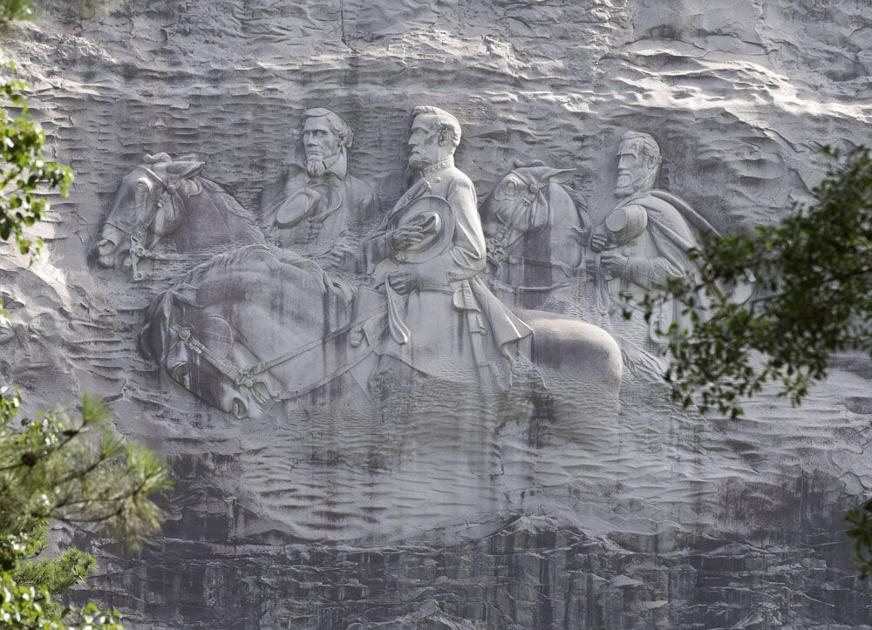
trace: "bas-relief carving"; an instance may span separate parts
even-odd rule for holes
[[[585,212],[578,209],[562,184],[575,170],[550,168],[542,162],[516,168],[502,178],[482,203],[481,212],[487,244],[488,272],[490,284],[500,296],[514,306],[525,308],[538,308],[568,313],[573,309],[565,305],[579,302],[579,279],[584,253],[580,245],[589,228],[590,219]]]
[[[387,334],[364,338],[373,345],[374,355],[400,361],[417,372],[449,381],[495,383],[504,388],[510,383],[512,357],[516,355],[521,342],[531,336],[533,330],[492,294],[483,278],[486,262],[486,245],[477,208],[475,188],[469,178],[454,165],[454,152],[461,139],[460,123],[451,115],[439,109],[422,107],[415,110],[409,140],[409,165],[420,173],[420,177],[388,213],[379,231],[367,244],[367,257],[374,288],[380,290],[375,299],[387,306]]]
[[[413,374],[469,384],[478,382],[488,391],[508,388],[514,362],[522,348],[544,366],[578,362],[558,349],[538,354],[530,346],[546,347],[556,326],[554,317],[531,313],[532,320],[548,319],[537,339],[530,326],[492,293],[483,277],[487,266],[487,247],[476,204],[475,188],[467,176],[454,166],[453,155],[461,136],[460,124],[451,114],[435,108],[419,108],[415,113],[409,138],[410,164],[421,176],[402,196],[358,253],[367,267],[369,282],[357,288],[331,276],[303,253],[264,244],[245,247],[217,257],[194,269],[153,304],[142,338],[143,350],[158,361],[172,378],[214,406],[240,417],[257,417],[273,404],[299,397],[350,371],[364,390],[389,360],[405,364]],[[543,216],[577,215],[568,196],[551,209],[544,197],[532,208]],[[288,208],[284,201],[308,194],[294,192],[272,205],[276,217]],[[560,335],[578,334],[580,322],[565,321]],[[533,175],[543,182],[558,173],[534,168]],[[324,353],[325,344],[339,351]]]
[[[591,324],[547,312],[513,309],[495,296],[486,283],[487,248],[472,181],[454,165],[453,156],[462,134],[458,120],[441,109],[426,107],[415,109],[409,137],[409,166],[420,175],[361,245],[355,257],[367,276],[361,285],[331,274],[307,251],[261,243],[234,249],[197,266],[153,302],[140,338],[141,349],[174,381],[210,405],[247,421],[303,407],[313,419],[312,399],[326,402],[330,422],[342,422],[344,430],[310,446],[338,451],[353,460],[378,431],[368,418],[381,418],[415,448],[417,464],[432,463],[418,470],[384,446],[344,480],[354,496],[328,499],[332,510],[318,509],[323,497],[258,497],[263,510],[297,538],[361,538],[385,529],[424,526],[462,515],[522,509],[525,489],[499,480],[483,485],[473,480],[515,473],[571,480],[565,466],[579,466],[586,431],[596,429],[600,437],[614,430],[621,370],[620,350],[609,336]],[[531,430],[524,423],[537,424],[534,452],[516,461],[501,461],[501,439]],[[434,481],[460,492],[433,514],[431,509],[445,499],[445,491],[430,488]],[[335,402],[351,401],[355,411],[336,415]],[[391,509],[397,492],[403,493],[403,509]],[[342,525],[332,524],[326,514],[343,513]],[[465,464],[443,465],[460,451]],[[325,473],[313,468],[305,477],[315,480]],[[389,488],[373,495],[373,484]],[[539,211],[550,217],[554,212],[546,206]]]
[[[418,447],[419,456],[436,462],[453,448],[466,451],[467,470],[451,483],[461,485],[499,470],[503,480],[450,501],[447,510],[523,510],[528,488],[509,477],[543,479],[539,506],[615,440],[623,354],[634,364],[656,363],[658,352],[647,325],[624,324],[618,294],[628,288],[639,293],[689,269],[685,251],[696,242],[686,215],[701,229],[708,225],[679,198],[653,188],[661,158],[655,141],[647,134],[627,133],[620,144],[616,196],[623,199],[594,230],[562,184],[572,169],[555,169],[540,163],[517,167],[500,180],[478,210],[475,186],[453,161],[463,131],[455,116],[432,106],[415,109],[408,138],[409,166],[419,175],[370,234],[358,237],[375,207],[373,191],[346,171],[352,131],[338,115],[321,108],[304,113],[301,141],[284,176],[263,194],[264,240],[242,208],[217,185],[199,176],[202,165],[189,157],[173,160],[164,154],[149,159],[124,179],[96,248],[97,264],[133,267],[168,240],[178,252],[204,251],[203,241],[230,224],[237,237],[228,239],[223,252],[189,270],[151,303],[139,347],[168,377],[206,403],[241,420],[311,412],[314,406],[349,400],[356,411],[345,419],[347,431],[369,433],[366,417],[404,417],[409,440],[422,439],[415,428],[445,422],[447,410],[468,396],[481,407],[461,417],[481,428],[480,440],[449,447],[439,440]],[[308,521],[287,510],[319,514],[317,499],[263,508],[303,539],[323,537],[345,539],[408,524],[411,517],[354,498],[341,528],[319,517]],[[526,423],[536,424],[534,452],[515,461],[503,459],[501,442],[532,434]],[[377,467],[394,493],[402,459]],[[585,313],[619,338],[621,349],[603,329],[565,314]],[[355,524],[353,514],[364,506],[385,511]],[[413,500],[431,500],[422,471]],[[218,222],[208,213],[231,214],[231,221]],[[357,270],[357,280],[332,271]],[[373,481],[369,479],[345,480],[352,487]]]
[[[155,262],[156,277],[129,283],[121,271],[96,270],[92,278],[79,275],[76,237],[50,242],[50,262],[67,268],[53,286],[71,288],[75,316],[87,322],[63,335],[73,346],[29,346],[32,362],[43,349],[58,355],[79,383],[58,386],[51,403],[69,404],[69,391],[96,390],[114,399],[123,432],[146,436],[172,460],[182,508],[169,510],[166,535],[138,562],[106,557],[109,577],[88,589],[129,613],[134,627],[344,628],[348,625],[411,627],[479,625],[495,628],[582,627],[718,627],[753,623],[771,627],[863,624],[868,595],[846,578],[850,551],[826,515],[838,511],[870,476],[862,451],[866,417],[843,411],[841,400],[868,399],[868,365],[836,370],[809,407],[791,411],[790,431],[784,429],[782,405],[766,396],[747,408],[751,423],[700,422],[668,407],[660,392],[638,396],[653,385],[624,378],[619,451],[589,447],[574,474],[544,476],[545,459],[564,461],[604,432],[584,418],[564,453],[541,447],[543,424],[493,429],[457,404],[459,384],[451,384],[451,406],[423,421],[403,413],[437,379],[425,378],[408,390],[389,390],[387,374],[378,375],[368,393],[385,414],[357,424],[333,397],[348,375],[298,400],[307,413],[275,407],[260,420],[238,420],[205,404],[135,355],[132,331],[142,323],[143,296],[175,284],[201,260],[142,259],[139,270]],[[861,62],[872,69],[867,29],[843,27],[852,22],[870,23],[864,3],[745,3],[737,11],[711,11],[711,2],[689,0],[684,11],[665,11],[666,3],[567,3],[447,2],[437,3],[346,1],[342,3],[279,3],[205,3],[167,3],[168,12],[137,0],[102,20],[79,24],[49,10],[39,31],[15,49],[24,66],[40,69],[53,41],[67,58],[69,79],[46,86],[60,155],[77,155],[76,213],[93,222],[95,194],[107,211],[115,187],[145,150],[128,159],[131,142],[176,155],[201,151],[206,176],[222,183],[264,225],[257,193],[276,178],[304,108],[331,104],[355,128],[349,171],[383,194],[378,221],[402,193],[405,102],[457,103],[464,134],[456,165],[476,183],[480,204],[516,158],[541,158],[551,168],[574,168],[596,225],[621,201],[611,196],[620,125],[654,134],[664,155],[663,176],[657,184],[727,225],[764,223],[819,175],[820,165],[802,150],[816,139],[845,144],[868,128]],[[518,488],[528,494],[569,480],[586,500],[572,505],[570,525],[528,528],[522,515],[510,536],[483,536],[472,544],[432,544],[248,546],[237,528],[274,510],[277,535],[306,524],[301,537],[347,536],[350,522],[366,528],[372,515],[415,525],[414,511],[449,514],[455,501],[470,515],[472,487],[506,489],[513,465]],[[567,286],[536,307],[568,315],[593,304],[591,286],[577,303]],[[18,383],[20,364],[7,348],[27,348],[19,314],[10,318],[19,334],[0,350],[0,362]],[[539,296],[493,283],[490,289],[514,309]],[[749,91],[759,96],[752,116],[734,106]],[[493,451],[495,465],[473,467],[474,454]],[[527,504],[502,514],[560,512]],[[420,602],[433,596],[442,611],[425,615]],[[551,406],[544,391],[533,412],[543,418]],[[47,385],[34,369],[34,402]],[[746,539],[750,530],[767,533],[768,545]],[[482,491],[480,510],[500,511]],[[611,328],[611,320],[591,313],[587,321]],[[499,434],[501,451],[481,436]],[[258,497],[234,491],[234,479]],[[595,253],[585,246],[583,267]]]
[[[348,267],[353,265],[361,228],[376,214],[376,197],[371,187],[348,172],[348,153],[353,141],[353,130],[341,117],[328,109],[314,108],[304,112],[299,141],[290,151],[284,174],[264,191],[262,198],[262,213],[265,233],[268,239],[282,247],[290,248],[316,258],[326,267]]]
[[[253,216],[217,184],[200,175],[205,163],[190,155],[173,159],[166,153],[145,156],[142,163],[123,178],[93,250],[96,263],[104,268],[126,268],[135,282],[145,279],[154,266],[178,260],[200,259],[225,250],[229,247],[264,241]]]
[[[159,297],[148,310],[147,323],[140,336],[140,347],[147,356],[154,359],[172,379],[207,403],[239,418],[257,418],[282,401],[297,398],[342,375],[355,364],[356,354],[347,340],[351,321],[351,287],[330,279],[316,263],[295,253],[264,244],[254,244],[217,256],[186,274],[176,286]]]
[[[628,320],[622,315],[628,303],[621,295],[629,295],[632,302],[638,304],[647,291],[684,276],[693,268],[686,252],[699,245],[698,231],[715,232],[714,228],[682,199],[666,191],[654,188],[662,161],[659,145],[651,135],[632,131],[622,134],[617,154],[617,171],[614,194],[620,201],[607,215],[604,221],[593,230],[587,264],[591,285],[589,311],[594,319],[618,338],[628,367],[641,369],[651,374],[657,374],[662,370],[658,358],[664,349],[656,334],[656,330],[666,330],[674,321],[686,326],[677,304],[672,302],[661,304],[647,323],[638,311]]]

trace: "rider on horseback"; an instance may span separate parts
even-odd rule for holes
[[[435,107],[415,107],[409,141],[411,167],[420,172],[421,177],[399,200],[383,222],[380,233],[367,244],[368,268],[381,297],[360,295],[361,302],[377,298],[387,302],[387,332],[380,335],[365,334],[366,341],[374,346],[375,355],[397,360],[423,374],[465,383],[488,381],[504,387],[510,383],[511,363],[518,343],[531,334],[532,330],[493,295],[482,278],[486,265],[486,245],[477,208],[475,187],[466,175],[455,167],[453,155],[461,137],[461,126],[453,115]]]

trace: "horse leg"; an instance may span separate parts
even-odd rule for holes
[[[551,313],[535,311],[518,311],[518,315],[533,329],[531,356],[538,382],[531,392],[533,406],[530,435],[535,437],[537,454],[536,478],[543,486],[554,488],[547,494],[555,499],[555,492],[565,498],[579,499],[579,494],[591,491],[596,485],[595,480],[610,483],[609,464],[618,454],[620,444],[619,395],[623,368],[620,349],[614,339],[602,329],[587,323]]]

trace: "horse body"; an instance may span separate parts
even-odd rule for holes
[[[144,260],[201,259],[234,246],[263,242],[263,236],[254,217],[216,183],[200,176],[204,163],[187,156],[174,160],[165,153],[154,156],[145,155],[144,162],[123,178],[94,249],[97,264],[106,268],[129,268],[134,280],[141,280],[144,276],[139,262]]]

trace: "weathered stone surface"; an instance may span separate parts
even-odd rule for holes
[[[631,130],[652,134],[664,156],[656,186],[680,198],[722,232],[741,230],[778,218],[791,201],[804,199],[824,168],[814,143],[849,147],[868,140],[872,122],[872,18],[865,0],[740,2],[638,0],[389,2],[115,1],[89,19],[54,7],[7,45],[25,77],[38,89],[32,109],[51,137],[56,155],[76,168],[76,189],[38,229],[47,242],[45,255],[30,268],[7,247],[0,257],[0,291],[11,316],[0,323],[0,379],[20,384],[31,407],[73,403],[74,393],[87,388],[112,400],[122,431],[157,448],[171,460],[178,484],[168,498],[166,530],[135,559],[100,548],[104,574],[81,592],[125,608],[135,628],[862,628],[872,596],[854,577],[839,515],[872,485],[867,446],[872,416],[869,359],[845,356],[801,409],[767,394],[747,406],[748,419],[737,422],[692,417],[671,407],[644,371],[625,372],[619,417],[603,412],[600,394],[557,370],[551,383],[526,382],[535,395],[493,400],[450,384],[428,381],[418,390],[396,391],[386,378],[369,407],[342,400],[347,382],[242,421],[192,396],[140,353],[136,340],[150,305],[207,254],[176,246],[140,279],[98,258],[106,220],[122,180],[151,154],[194,165],[262,223],[262,192],[283,177],[305,110],[326,106],[355,132],[347,154],[347,171],[374,190],[382,217],[412,184],[406,145],[412,107],[433,104],[459,117],[464,135],[455,155],[457,168],[472,180],[481,201],[512,173],[540,162],[563,173],[538,189],[552,207],[576,208],[579,229],[599,227],[620,202],[614,195],[620,137]],[[552,300],[506,300],[511,306],[585,315],[584,286],[559,287]],[[585,252],[568,251],[567,268],[582,264]],[[521,277],[544,284],[550,279],[520,270]],[[569,249],[548,239],[535,247]]]

